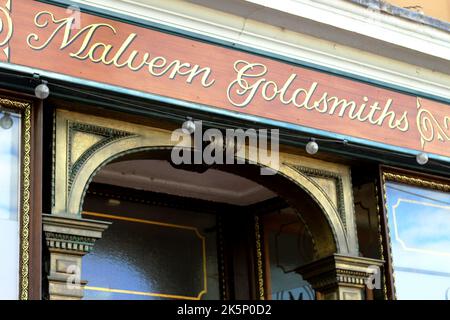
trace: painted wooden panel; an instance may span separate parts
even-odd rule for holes
[[[154,30],[38,2],[12,0],[12,5],[8,7],[9,1],[1,0],[0,16],[4,26],[0,39],[0,60],[108,84],[261,117],[400,147],[423,151],[450,157],[450,106],[439,102],[414,96],[259,56]]]

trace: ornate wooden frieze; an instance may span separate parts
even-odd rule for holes
[[[293,167],[297,170],[307,175],[311,180],[320,189],[321,189],[328,198],[336,207],[339,213],[341,219],[345,227],[346,224],[346,214],[344,200],[344,188],[342,179],[341,175],[335,172],[325,170],[302,166],[294,165]]]
[[[68,183],[68,188],[69,192],[75,176],[89,157],[103,147],[117,140],[134,136],[133,134],[128,132],[112,128],[102,127],[90,124],[68,121],[68,147],[67,151],[68,175],[69,178]]]
[[[88,253],[92,251],[94,243],[98,239],[90,237],[86,237],[75,235],[59,233],[51,232],[45,232],[45,236],[46,242],[48,248],[53,249],[71,250],[71,251]]]
[[[169,131],[96,116],[92,116],[63,110],[57,110],[55,121],[55,166],[54,192],[57,196],[51,213],[60,214],[80,215],[87,187],[96,173],[107,164],[120,158],[138,152],[148,152],[166,150],[171,150],[175,144],[171,139],[171,132]],[[329,229],[314,228],[311,233],[316,233],[331,230],[330,234],[315,235],[321,239],[317,244],[318,252],[328,256],[335,246],[338,252],[345,253],[357,253],[358,249],[354,220],[353,202],[351,196],[350,170],[345,166],[298,156],[292,154],[280,153],[280,159],[281,167],[277,169],[280,176],[284,177],[296,185],[308,195],[323,213],[321,219],[330,225]],[[79,167],[75,169],[77,173],[69,180],[71,170],[69,163],[73,166],[77,162]],[[308,224],[312,223],[317,220],[317,215],[310,213],[310,219],[306,219]],[[76,130],[72,129],[70,123],[77,123]],[[109,140],[105,146],[100,142],[105,139]],[[323,168],[324,172],[314,171],[318,168]],[[105,130],[109,128],[121,132]],[[297,168],[301,164],[303,172]],[[345,220],[341,217],[345,213]],[[93,134],[94,127],[97,131]]]
[[[353,247],[355,253],[359,251],[357,237],[355,211],[350,170],[344,166],[334,165],[324,162],[315,163],[310,161],[302,161],[301,165],[297,162],[290,161],[285,163],[305,177],[320,191],[322,196],[331,204],[336,213],[339,220],[346,232],[349,241]]]
[[[109,223],[103,223],[95,221],[81,219],[67,216],[43,214],[43,232],[44,230],[47,245],[49,249],[60,249],[85,253],[90,252],[96,240],[101,238],[102,232],[107,229]]]
[[[442,183],[435,181],[431,180],[404,174],[395,172],[383,172],[383,177],[384,181],[388,180],[403,183],[410,185],[422,187],[445,192],[450,192],[450,184],[446,183]]]

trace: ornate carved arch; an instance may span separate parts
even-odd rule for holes
[[[172,148],[175,144],[170,139],[171,131],[137,125],[125,122],[73,113],[68,111],[57,111],[55,128],[54,177],[52,214],[79,217],[86,189],[98,170],[110,162],[131,153]],[[350,172],[347,167],[285,153],[280,153],[280,168],[273,182],[282,181],[292,186],[286,194],[293,204],[298,200],[308,204],[310,209],[305,214],[314,235],[320,257],[336,253],[357,255],[358,250],[353,205],[351,194]],[[260,177],[258,182],[264,183],[263,178]]]

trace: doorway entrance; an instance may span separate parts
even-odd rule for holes
[[[344,297],[344,293],[351,292],[353,297],[363,297],[363,278],[366,274],[365,265],[374,261],[360,261],[357,240],[350,170],[347,166],[298,155],[298,150],[280,145],[279,164],[274,175],[260,175],[262,164],[242,158],[244,164],[182,167],[172,165],[169,159],[175,142],[170,139],[173,128],[163,128],[57,109],[55,121],[51,214],[44,216],[44,230],[49,251],[49,298],[68,298],[187,299],[307,299],[315,297],[308,281],[314,289],[316,297]],[[307,282],[302,280],[301,266],[313,261],[335,272],[348,271],[360,278],[342,277],[350,283],[336,283],[336,277],[324,269],[323,273],[312,272],[315,268],[307,268]],[[73,278],[73,267],[80,269],[83,280],[79,289],[67,289],[65,279]]]
[[[294,207],[273,190],[238,174],[243,172],[252,173],[252,165],[235,165],[234,173],[223,171],[224,167],[199,168],[194,166],[180,169],[171,165],[168,152],[153,151],[120,158],[102,168],[93,179],[85,196],[82,213],[83,218],[107,221],[112,223],[101,239],[97,241],[93,251],[84,257],[82,278],[90,281],[85,288],[85,299],[184,299],[188,300],[211,299],[314,299],[314,289],[295,271],[298,267],[318,258],[312,234],[300,213],[308,207]]]

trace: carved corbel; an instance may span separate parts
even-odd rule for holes
[[[316,298],[322,300],[369,300],[373,298],[372,291],[374,289],[381,288],[381,280],[382,278],[381,271],[384,261],[362,257],[348,256],[334,254],[334,255],[318,260],[301,267],[296,270],[307,281],[311,284],[316,293]]]
[[[49,300],[70,300],[81,299],[84,294],[84,287],[88,282],[81,280],[82,257],[92,250],[95,242],[102,237],[102,233],[107,229],[110,223],[79,218],[72,216],[55,215],[43,214],[43,230],[49,254],[47,275],[49,295]]]

